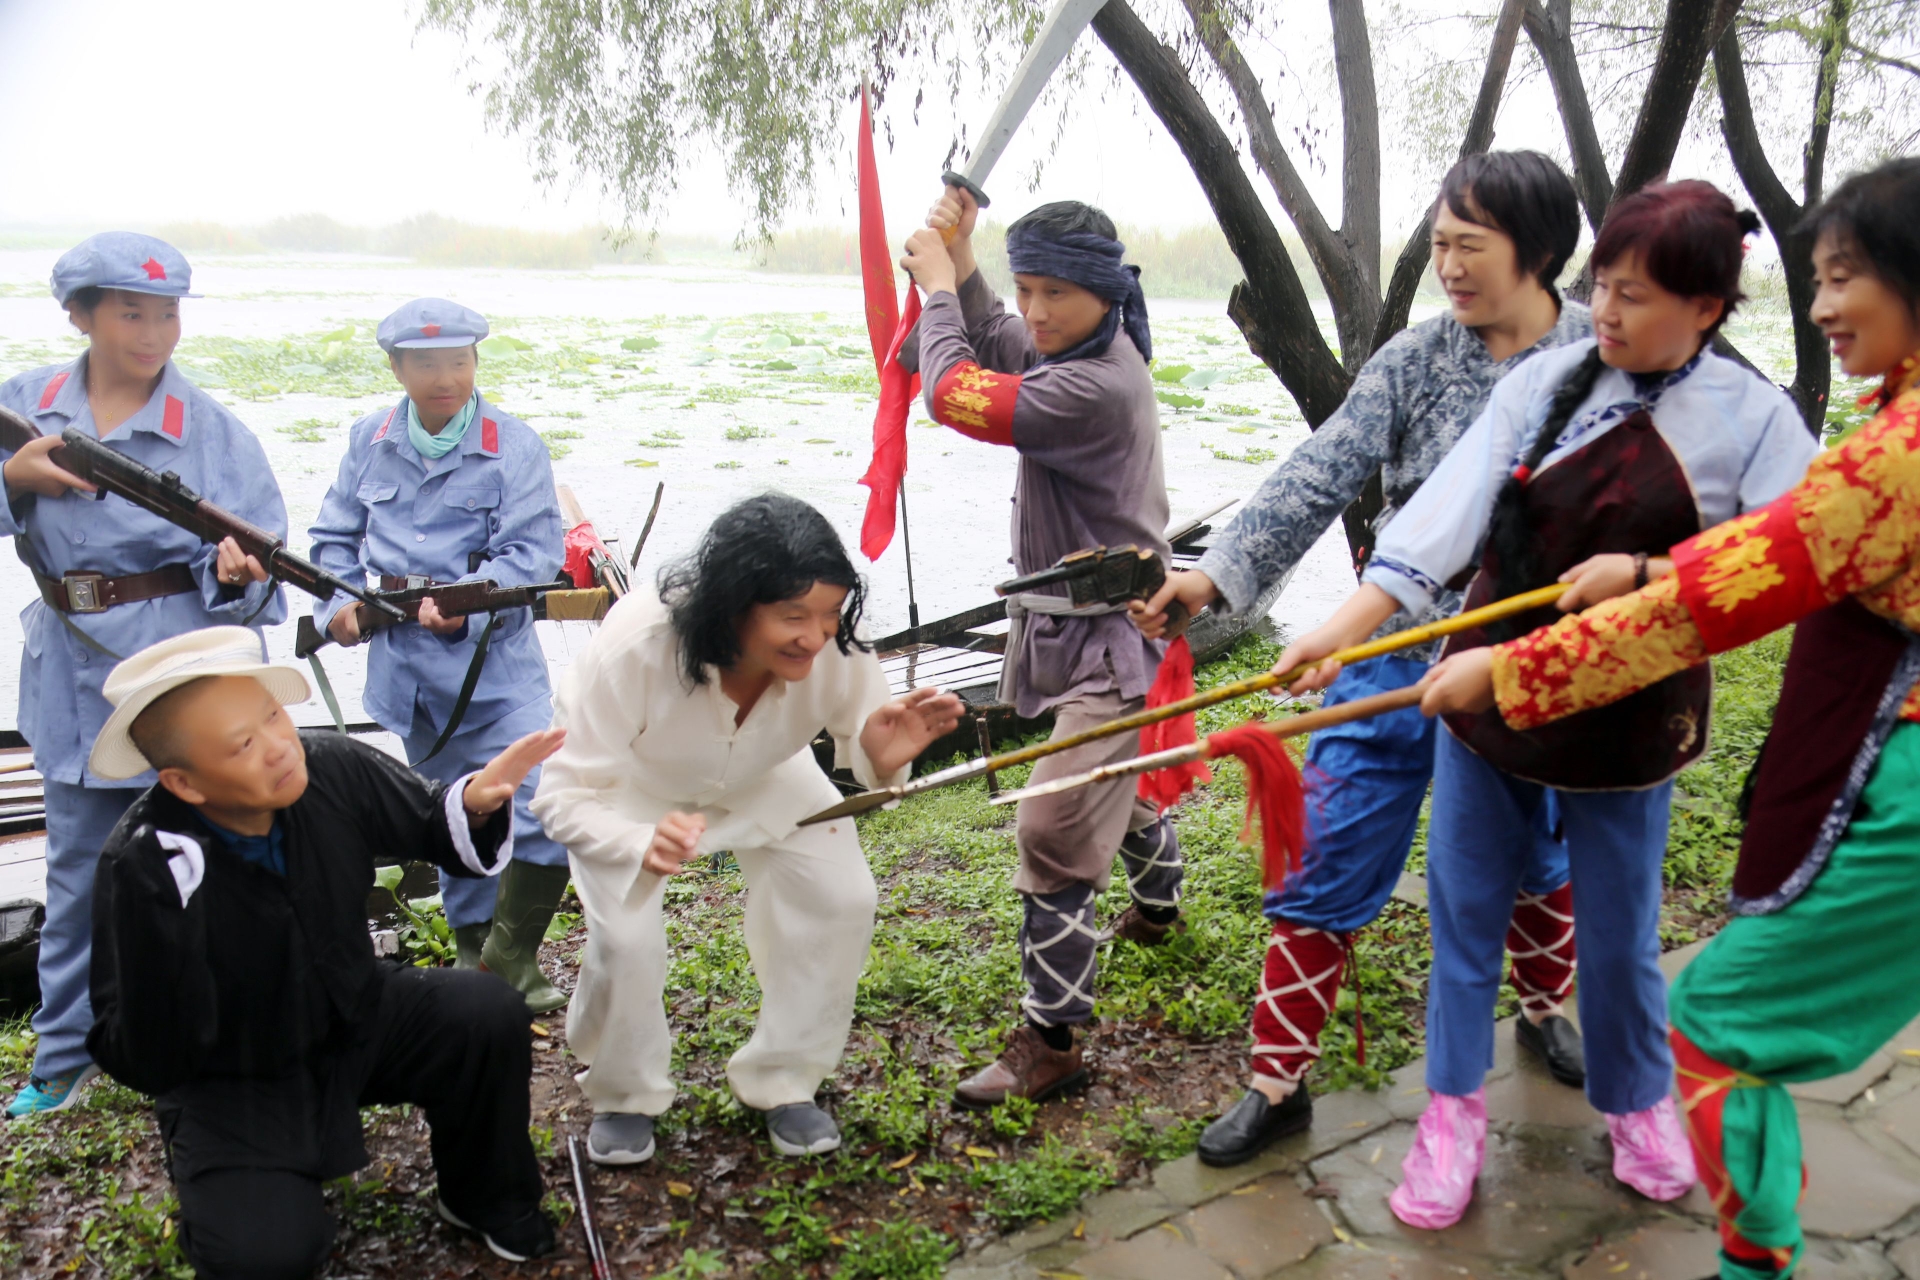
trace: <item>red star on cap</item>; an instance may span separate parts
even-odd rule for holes
[[[437,324],[431,323],[422,326],[421,332],[424,337],[430,338],[439,336],[441,330],[441,326]]]
[[[165,268],[154,258],[150,257],[142,264],[149,280],[163,280],[167,279]]]

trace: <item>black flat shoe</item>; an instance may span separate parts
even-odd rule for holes
[[[1516,1043],[1542,1060],[1555,1080],[1570,1087],[1583,1087],[1586,1079],[1586,1067],[1582,1040],[1579,1032],[1569,1020],[1559,1015],[1551,1015],[1537,1026],[1523,1014],[1516,1021]]]
[[[1217,1167],[1237,1165],[1251,1159],[1279,1138],[1305,1131],[1312,1121],[1312,1100],[1303,1084],[1279,1104],[1271,1104],[1259,1090],[1250,1089],[1231,1109],[1207,1127],[1199,1141],[1197,1151],[1202,1163]]]

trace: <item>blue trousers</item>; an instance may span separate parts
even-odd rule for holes
[[[41,1004],[32,1021],[38,1037],[33,1072],[43,1078],[74,1072],[91,1061],[84,1042],[92,1022],[89,988],[93,886],[98,858],[112,829],[144,788],[97,788],[48,781],[45,785],[47,828],[45,919],[39,939],[38,968]]]
[[[1267,894],[1263,911],[1268,918],[1343,935],[1375,920],[1398,884],[1416,830],[1421,806],[1434,772],[1436,723],[1414,707],[1314,732],[1310,741],[1305,772],[1307,838],[1302,873],[1291,878],[1283,890]],[[1347,667],[1325,692],[1323,706],[1331,706],[1415,684],[1429,669],[1424,661],[1385,656]],[[1522,852],[1520,886],[1529,893],[1546,894],[1568,882],[1566,847],[1556,841],[1528,841]],[[1501,929],[1512,913],[1514,894],[1508,893]]]
[[[480,768],[519,737],[548,728],[552,720],[551,705],[542,697],[484,726],[463,725],[437,756],[420,764],[439,735],[416,707],[412,729],[402,740],[407,759],[422,776],[448,784]],[[542,771],[536,766],[514,796],[514,860],[545,866],[566,865],[567,850],[546,835],[530,808]],[[498,877],[474,878],[454,876],[443,871],[440,876],[444,909],[449,925],[456,928],[492,920],[498,889]]]
[[[1427,1086],[1432,1092],[1461,1096],[1477,1091],[1493,1061],[1494,1002],[1501,982],[1505,936],[1528,857],[1555,839],[1550,807],[1556,802],[1571,873],[1579,972],[1578,999],[1587,1060],[1587,1097],[1603,1113],[1621,1115],[1652,1107],[1672,1090],[1673,1064],[1667,1037],[1666,983],[1659,967],[1658,924],[1672,782],[1638,791],[1560,792],[1507,775],[1441,731],[1428,836],[1428,891],[1434,955],[1427,1008]]]

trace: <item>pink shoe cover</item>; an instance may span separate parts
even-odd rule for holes
[[[1487,1126],[1484,1088],[1464,1097],[1434,1094],[1419,1120],[1414,1145],[1403,1163],[1404,1182],[1393,1191],[1389,1204],[1396,1217],[1411,1227],[1433,1230],[1448,1228],[1460,1219],[1471,1200],[1476,1179],[1484,1161]]]
[[[1649,1109],[1625,1115],[1606,1115],[1606,1122],[1614,1147],[1614,1176],[1647,1197],[1659,1201],[1674,1201],[1685,1195],[1696,1182],[1696,1169],[1692,1151],[1671,1097],[1665,1097]]]

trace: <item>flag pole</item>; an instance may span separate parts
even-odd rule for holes
[[[920,616],[915,593],[911,551],[910,527],[908,523],[905,479],[903,474],[899,492],[899,501],[909,600],[909,627],[916,629],[920,626]]]

